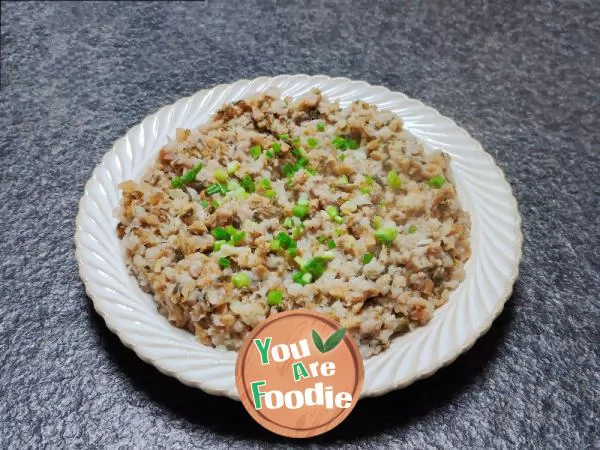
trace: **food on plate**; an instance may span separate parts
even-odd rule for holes
[[[315,89],[299,99],[281,98],[277,92],[266,92],[223,106],[208,123],[193,129],[177,129],[175,139],[165,145],[141,180],[121,183],[122,195],[117,231],[124,244],[128,266],[145,291],[152,293],[161,313],[175,325],[193,331],[203,343],[223,349],[239,349],[247,332],[267,317],[279,311],[302,308],[324,313],[339,321],[357,341],[365,358],[388,348],[392,336],[429,322],[436,307],[443,305],[464,276],[464,264],[470,255],[470,218],[460,205],[451,176],[449,156],[439,151],[426,151],[421,143],[405,130],[401,118],[359,100],[342,109]]]

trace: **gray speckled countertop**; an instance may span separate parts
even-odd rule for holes
[[[379,447],[599,447],[599,346],[600,132],[600,4],[596,1],[458,1],[432,0],[407,3],[360,0],[347,7],[343,1],[239,2],[211,0],[191,3],[116,3],[1,2],[0,179],[0,447],[128,447],[211,448],[279,446],[315,444],[366,448]],[[405,92],[451,117],[478,139],[506,173],[523,216],[524,256],[514,293],[490,331],[452,365],[406,389],[360,402],[347,421],[330,433],[309,441],[290,441],[273,435],[256,425],[238,402],[206,395],[161,374],[123,346],[94,313],[78,276],[73,243],[75,214],[84,183],[113,142],[149,113],[197,90],[225,82],[262,75],[297,72],[347,76]]]

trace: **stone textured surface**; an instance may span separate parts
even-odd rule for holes
[[[347,7],[343,1],[237,2],[211,0],[191,3],[1,3],[0,177],[0,448],[79,447],[128,447],[211,448],[316,445],[358,447],[554,447],[600,447],[599,305],[600,165],[600,5],[594,1],[455,1],[434,0],[406,3],[360,0]],[[297,72],[346,76],[397,89],[434,107],[471,132],[503,168],[519,202],[523,217],[524,257],[514,293],[496,324],[470,351],[432,377],[383,397],[361,401],[347,421],[330,433],[307,442],[289,441],[270,434],[254,424],[239,403],[203,394],[158,373],[121,345],[94,312],[78,277],[73,245],[74,221],[84,183],[113,141],[151,112],[197,90],[241,78]]]

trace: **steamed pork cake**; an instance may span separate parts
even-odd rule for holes
[[[365,358],[388,348],[392,336],[429,322],[435,308],[443,305],[464,276],[463,265],[470,255],[468,214],[461,209],[449,169],[449,156],[439,151],[425,152],[422,144],[403,129],[401,118],[359,100],[344,108],[323,98],[317,89],[298,99],[280,98],[277,92],[267,92],[222,107],[208,123],[195,129],[177,129],[176,139],[164,146],[140,182],[124,181],[117,231],[124,244],[128,266],[145,291],[152,293],[161,313],[174,325],[190,330],[204,343],[223,349],[238,349],[247,333],[267,317],[280,311],[303,308],[323,313],[339,321],[357,341]]]

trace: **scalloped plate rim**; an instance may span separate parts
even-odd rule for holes
[[[417,374],[407,378],[395,380],[378,387],[368,389],[366,379],[361,398],[382,395],[393,390],[405,387],[420,379],[431,376],[441,368],[450,364],[474,345],[479,338],[489,330],[495,319],[499,316],[512,293],[514,284],[518,276],[519,266],[522,256],[522,243],[521,218],[516,200],[502,170],[496,164],[494,160],[470,134],[452,120],[418,100],[409,97],[405,94],[379,85],[374,85],[362,80],[354,80],[344,77],[332,77],[320,74],[316,75],[296,74],[292,75],[260,76],[253,79],[243,79],[217,85],[211,88],[202,89],[189,96],[180,98],[171,104],[163,106],[145,117],[129,129],[126,134],[117,139],[95,168],[89,180],[85,183],[84,192],[80,199],[76,222],[75,240],[79,274],[84,284],[86,293],[92,301],[94,309],[102,318],[110,331],[114,333],[126,347],[134,351],[141,360],[152,365],[165,375],[173,377],[186,385],[200,389],[209,394],[226,396],[238,401],[235,385],[231,389],[213,388],[204,379],[189,379],[179,372],[165,367],[160,360],[149,355],[144,347],[133,343],[112,319],[109,313],[102,306],[103,300],[91,292],[92,281],[84,274],[87,266],[83,260],[85,249],[81,241],[83,230],[82,221],[86,215],[83,210],[83,206],[88,199],[94,183],[99,183],[98,175],[104,169],[108,171],[107,163],[109,158],[116,154],[117,146],[126,141],[133,130],[142,130],[142,124],[158,116],[160,112],[175,108],[176,103],[183,104],[195,97],[231,87],[236,84],[251,84],[259,80],[271,83],[275,80],[279,81],[286,80],[291,83],[296,80],[310,80],[318,77],[326,82],[339,82],[358,85],[363,89],[377,90],[381,93],[393,95],[429,112],[433,116],[446,122],[452,129],[454,133],[459,133],[473,145],[476,151],[487,157],[487,162],[499,177],[498,183],[506,189],[505,197],[510,197],[510,205],[514,216],[516,256],[511,261],[511,271],[504,284],[504,289],[493,310],[480,325],[478,329],[472,331],[459,348],[453,350],[448,357],[431,363]],[[246,95],[257,91],[251,88]],[[158,130],[161,126],[157,121],[155,125]],[[167,130],[165,136],[170,135],[171,131]],[[154,148],[153,153],[157,152],[159,148]]]

